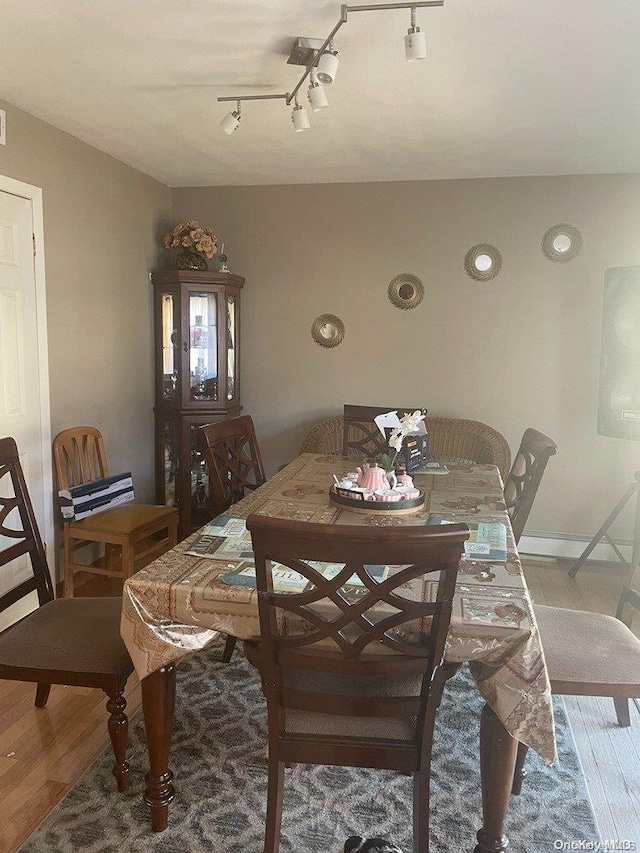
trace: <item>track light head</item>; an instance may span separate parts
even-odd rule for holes
[[[317,81],[321,84],[325,85],[329,85],[333,83],[336,75],[339,63],[336,52],[332,50],[322,53],[317,63],[316,70]]]
[[[237,106],[235,110],[226,114],[221,121],[220,125],[225,132],[229,135],[233,134],[240,126],[241,112],[241,102],[237,100]]]
[[[408,31],[404,38],[405,44],[405,53],[407,61],[413,61],[427,58],[427,53],[426,34],[421,31],[419,27],[411,27]]]
[[[310,128],[310,122],[305,107],[298,104],[297,97],[293,108],[291,117],[296,133]]]
[[[311,72],[311,82],[308,91],[308,98],[312,110],[316,112],[328,106],[328,101],[324,87],[317,82],[317,76],[314,68]]]
[[[416,10],[414,6],[411,9],[411,25],[404,39],[405,45],[405,53],[407,61],[413,61],[427,58],[427,52],[426,35],[416,24]]]

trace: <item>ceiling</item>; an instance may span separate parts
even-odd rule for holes
[[[79,0],[27,3],[22,0],[2,0],[0,7],[0,97],[171,186],[344,182],[640,171],[640,4],[633,0],[445,0],[445,7],[418,10],[418,23],[428,33],[429,59],[409,64],[404,59],[403,37],[409,24],[409,10],[353,13],[336,38],[341,64],[334,85],[328,88],[329,108],[310,116],[312,129],[295,134],[284,102],[244,103],[241,129],[229,137],[218,126],[228,106],[216,103],[217,96],[290,91],[302,70],[285,62],[296,36],[324,38],[341,14],[338,0],[111,0],[101,3]]]

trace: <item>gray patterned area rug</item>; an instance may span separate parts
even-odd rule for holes
[[[163,833],[152,833],[142,797],[147,760],[142,715],[138,714],[131,722],[131,788],[125,795],[118,795],[111,772],[112,754],[108,748],[19,850],[23,853],[246,853],[262,852],[266,795],[266,710],[258,676],[238,648],[228,666],[218,663],[222,645],[217,642],[179,663],[176,720],[171,763],[179,793],[170,810],[170,827]],[[348,835],[384,835],[394,840],[405,853],[412,853],[411,778],[393,772],[329,767],[297,766],[286,771],[281,853],[339,853]],[[475,834],[482,821],[478,761],[478,728],[482,700],[465,669],[448,683],[437,721],[432,772],[431,843],[432,853],[459,853],[473,850]],[[560,764],[550,769],[531,752],[522,796],[512,798],[507,828],[513,853],[541,853],[554,850],[554,840],[599,840],[578,758],[562,702],[556,703]]]

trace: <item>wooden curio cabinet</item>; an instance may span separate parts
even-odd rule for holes
[[[239,341],[240,295],[245,279],[229,273],[189,271],[166,271],[152,274],[154,315],[155,363],[155,432],[157,501],[162,504],[176,506],[179,511],[179,539],[184,538],[213,517],[207,470],[199,438],[198,426],[239,415],[241,411],[239,379]]]

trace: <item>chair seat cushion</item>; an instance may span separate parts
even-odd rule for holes
[[[170,519],[176,515],[177,511],[174,507],[138,504],[127,504],[122,506],[112,507],[81,520],[70,523],[75,535],[87,531],[97,531],[107,533],[130,535],[143,530],[148,527],[164,521],[168,523]]]
[[[331,694],[364,697],[420,696],[422,677],[410,676],[395,676],[344,675],[318,671],[296,670],[284,670],[285,685],[299,690],[309,690],[322,693],[329,713],[322,713],[285,709],[285,728],[288,733],[306,733],[353,738],[369,738],[403,740],[412,740],[415,735],[416,717],[382,717],[350,716],[331,714]]]
[[[543,606],[536,606],[535,611],[550,679],[554,682],[570,682],[585,689],[584,695],[590,695],[588,685],[594,685],[601,691],[608,685],[628,686],[630,696],[640,696],[640,642],[628,627],[615,617],[595,613]],[[605,692],[597,695],[609,695]]]
[[[331,694],[362,697],[420,696],[422,676],[409,675],[394,676],[346,675],[322,671],[287,668],[283,670],[285,686],[297,690],[318,692],[324,695],[328,714],[285,708],[285,730],[289,733],[298,733],[355,738],[372,738],[411,741],[415,735],[416,717],[372,717],[331,714]],[[247,659],[260,670],[260,645],[254,641],[245,641],[244,646]]]
[[[71,672],[121,676],[125,678],[133,671],[133,665],[120,635],[121,597],[102,598],[65,598],[57,599],[42,606],[0,636],[0,678],[3,667],[30,669],[62,670]]]
[[[410,741],[415,737],[416,718],[356,717],[323,714],[287,709],[285,713],[286,729],[287,733],[322,735],[341,737],[353,739],[364,738]]]

